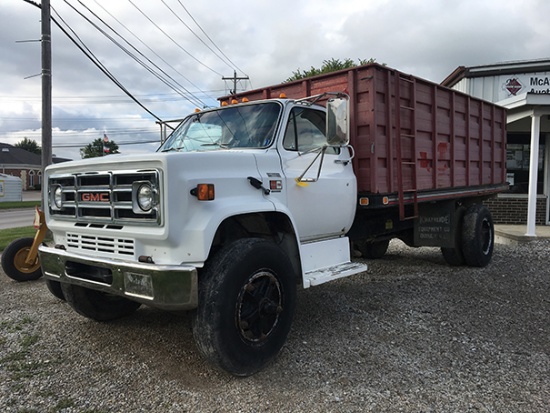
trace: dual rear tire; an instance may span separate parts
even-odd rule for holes
[[[449,265],[454,266],[466,265],[473,267],[485,267],[491,260],[494,247],[494,227],[491,214],[487,207],[480,204],[474,204],[467,209],[457,210],[457,218],[458,216],[456,232],[457,234],[456,248],[442,248],[442,254],[445,260]]]

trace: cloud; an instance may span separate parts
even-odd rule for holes
[[[374,59],[399,70],[439,82],[460,65],[471,66],[514,60],[549,57],[547,43],[550,33],[546,18],[550,13],[550,2],[543,0],[465,0],[458,2],[439,0],[351,0],[336,4],[332,1],[318,0],[263,2],[244,0],[236,4],[216,0],[187,4],[186,8],[199,24],[200,29],[176,0],[163,0],[176,12],[176,16],[160,2],[134,1],[143,14],[129,3],[106,0],[91,0],[84,3],[113,28],[114,33],[93,17],[95,22],[128,50],[136,54],[117,34],[125,38],[146,56],[137,55],[155,71],[163,70],[165,79],[177,92],[142,67],[63,2],[53,2],[55,17],[57,12],[115,77],[150,110],[163,119],[182,117],[198,106],[217,105],[216,98],[226,93],[232,84],[220,78],[233,76],[233,69],[240,76],[249,75],[250,82],[240,81],[239,86],[261,87],[280,82],[289,77],[294,70],[320,66],[325,59]],[[54,25],[52,31],[54,144],[69,142],[83,146],[107,130],[111,138],[118,142],[158,139],[158,126],[153,118],[133,102],[78,50]],[[40,140],[41,93],[40,78],[23,79],[28,76],[40,73],[40,43],[15,43],[40,38],[40,10],[22,1],[13,1],[3,11],[3,23],[0,27],[0,69],[3,79],[0,83],[0,138],[2,142],[14,143],[26,136]],[[59,148],[53,152],[78,159],[78,148]],[[129,145],[120,147],[128,151],[149,150],[155,145]],[[75,0],[67,0],[88,16],[90,14]],[[194,35],[180,20],[193,29]],[[202,31],[214,41],[214,46]]]

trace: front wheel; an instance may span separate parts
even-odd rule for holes
[[[123,297],[70,284],[65,283],[61,283],[61,288],[63,296],[73,309],[82,316],[98,321],[107,321],[123,317],[131,314],[137,310],[141,305],[140,303],[127,299]]]
[[[27,256],[35,239],[28,237],[25,238],[20,238],[13,241],[4,249],[1,259],[1,264],[3,269],[7,276],[16,281],[20,282],[38,280],[42,275],[42,273],[38,256],[35,259],[31,264],[26,264]]]
[[[47,279],[46,284],[47,288],[52,295],[59,299],[63,301],[66,301],[62,289],[61,284],[59,281],[55,281]]]
[[[295,276],[291,262],[285,252],[274,243],[261,239],[250,238],[238,240],[222,248],[210,261],[199,279],[199,305],[193,321],[193,333],[198,348],[207,360],[232,374],[239,376],[248,376],[260,370],[277,355],[285,342],[290,329],[295,307],[296,295]]]

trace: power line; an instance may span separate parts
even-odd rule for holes
[[[115,76],[110,73],[99,61],[87,47],[82,42],[82,47],[55,19],[52,15],[51,19],[57,26],[86,56],[90,60],[114,83],[137,104],[148,113],[153,117],[159,121],[163,121],[147,108],[139,101],[117,80]],[[64,21],[59,14],[52,8],[52,9],[61,20]],[[88,50],[89,52],[85,51]]]
[[[159,67],[125,39],[121,36],[79,0],[79,3],[93,15],[97,19],[123,40],[131,47],[165,75],[169,79],[187,92],[187,95],[163,77],[135,55],[123,46],[91,20],[78,10],[66,0],[63,1],[91,25],[108,39],[139,64],[169,87],[194,104],[200,106],[205,104],[193,95],[190,95],[186,88],[177,82]]]
[[[184,90],[186,92],[183,93],[175,87],[169,83],[157,73],[152,70],[139,59],[94,24],[90,22],[92,24],[103,34],[116,45],[124,51],[146,69],[164,83],[192,103],[199,106],[206,106],[199,98],[178,82],[155,63],[129,42],[108,24],[95,13],[88,8],[81,0],[77,1],[91,13],[94,17],[100,21],[129,46],[144,58],[169,79]],[[186,80],[194,86],[197,87],[185,77],[182,75]],[[194,100],[191,99],[186,95],[190,95]]]
[[[113,95],[79,95],[77,96],[57,96],[52,100],[57,101],[66,101],[64,100],[75,101],[81,100],[85,103],[89,103],[93,99],[100,99],[108,103],[112,103],[113,100],[120,99],[127,101],[127,96]],[[179,92],[174,94],[134,94],[134,96],[138,97],[143,101],[157,102],[168,101],[181,100],[182,96]],[[42,98],[39,96],[28,96],[18,95],[17,97],[9,96],[0,96],[0,100],[19,101],[38,101]],[[210,89],[212,90],[200,91],[190,91],[193,95],[202,94],[206,97],[216,100],[208,93],[223,93],[225,89]]]
[[[90,60],[114,83],[129,97],[143,109],[153,117],[161,122],[163,121],[147,108],[139,101],[99,62],[99,61],[80,39],[82,45],[79,44],[61,25],[52,15],[50,18],[56,25],[73,43]],[[43,7],[39,4],[29,0],[22,0],[39,8]],[[61,21],[62,21],[66,24],[57,11],[52,6],[51,8]],[[78,38],[78,35],[67,25],[74,35]]]
[[[130,0],[127,1],[133,6],[151,23],[169,39],[179,48],[183,51],[190,57],[207,69],[220,76],[222,76],[221,74],[210,67],[195,57],[184,48],[178,43],[146,14]]]
[[[111,141],[114,142],[119,146],[135,145],[144,144],[149,144],[151,143],[160,144],[160,139],[156,139],[158,140],[136,141],[125,141],[117,142],[113,140]],[[82,144],[54,144],[53,147],[56,148],[75,148],[84,146],[88,144],[86,144],[80,143]]]
[[[230,63],[230,61],[226,56],[227,61],[225,60],[215,51],[199,36],[193,31],[189,25],[182,20],[180,16],[175,13],[173,9],[164,1],[166,0],[161,0],[161,1],[168,9],[197,39],[206,47],[219,59],[230,68],[231,68],[235,67],[228,63],[228,60]]]
[[[197,26],[207,38],[222,55],[226,58],[228,62],[230,62],[232,66],[238,70],[246,76],[248,76],[247,74],[231,61],[231,60],[217,45],[205,31],[182,3],[181,0],[177,0],[181,6]]]
[[[172,70],[183,78],[193,86],[198,89],[199,92],[204,94],[207,97],[213,100],[216,100],[207,94],[210,91],[203,91],[184,75],[168,62],[157,53],[140,38],[112,14],[95,0],[93,1],[106,13],[112,18],[129,33],[135,38],[165,64],[172,69]],[[197,92],[189,92],[191,95]]]

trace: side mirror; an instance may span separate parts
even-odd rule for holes
[[[326,110],[327,108],[326,127],[326,136],[328,145],[335,146],[346,146],[349,142],[349,131],[350,127],[349,122],[349,102],[348,98],[337,97],[335,98],[331,98],[327,101]]]

